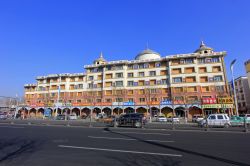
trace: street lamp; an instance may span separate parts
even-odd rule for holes
[[[236,59],[235,59],[231,62],[230,67],[232,78],[233,85],[234,99],[236,110],[236,115],[238,116],[239,115],[238,110],[238,106],[236,93],[235,84],[234,78],[233,67],[236,61]]]

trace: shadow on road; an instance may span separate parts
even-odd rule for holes
[[[24,161],[24,160],[28,159],[31,154],[37,151],[42,143],[43,142],[38,141],[16,138],[12,139],[5,140],[7,139],[1,139],[0,142],[0,166],[2,162],[3,163],[8,163],[12,161],[15,161],[16,164],[18,165],[22,164],[17,162],[16,159],[21,157],[20,162]]]
[[[171,146],[163,144],[156,142],[148,141],[135,137],[131,136],[121,133],[115,132],[111,130],[107,127],[108,128],[104,128],[104,132],[105,131],[122,136],[128,137],[129,138],[136,139],[138,141],[153,145],[158,146],[162,148],[170,149],[173,150],[186,153],[193,155],[194,155],[210,159],[215,160],[229,164],[237,165],[242,166],[250,166],[250,164],[248,164],[240,162],[234,161],[232,160],[219,157],[210,155],[197,152],[196,152],[189,150],[181,148]]]

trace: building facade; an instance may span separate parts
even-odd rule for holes
[[[249,60],[245,62],[245,67],[247,75],[248,83],[250,88],[250,58]]]
[[[207,114],[219,112],[225,112],[232,114],[233,103],[228,89],[224,59],[226,52],[214,52],[212,48],[208,47],[202,42],[199,48],[193,53],[172,55],[163,57],[158,53],[149,49],[144,50],[136,56],[134,60],[106,61],[101,53],[99,58],[94,61],[92,65],[84,65],[85,73],[73,74],[62,74],[37,77],[37,83],[25,85],[25,92],[26,106],[22,108],[25,113],[30,116],[42,116],[45,109],[50,109],[53,114],[66,112],[71,113],[75,113],[80,116],[86,114],[104,112],[108,114],[119,114],[127,112],[140,112],[152,116],[159,113],[168,116],[176,116],[190,118],[195,114]]]
[[[242,76],[235,79],[235,86],[237,98],[238,108],[239,114],[245,114],[250,113],[250,91],[247,77]],[[231,95],[233,96],[233,90],[232,86],[229,86]],[[232,81],[231,80],[230,85],[231,85],[232,85]]]

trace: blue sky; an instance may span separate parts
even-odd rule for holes
[[[237,57],[237,62],[235,65],[235,77],[246,75],[244,64],[245,61],[250,58],[250,12],[249,8],[250,4],[250,0],[173,0],[171,1],[163,0],[49,0],[4,0],[0,2],[0,56],[1,60],[0,71],[0,95],[11,96],[15,96],[15,94],[23,95],[23,85],[26,83],[35,83],[35,76],[59,73],[66,73],[83,72],[83,66],[87,64],[91,64],[94,59],[98,57],[101,51],[107,60],[133,59],[141,51],[146,47],[147,41],[150,48],[158,52],[163,56],[181,53],[190,53],[197,49],[202,40],[216,51],[227,51],[226,64],[227,68],[228,78],[231,79],[229,68],[230,62]]]

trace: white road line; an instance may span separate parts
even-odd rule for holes
[[[113,152],[126,153],[141,154],[155,155],[162,156],[178,157],[182,157],[183,156],[179,154],[175,154],[159,153],[146,152],[136,151],[129,151],[125,150],[111,149],[104,149],[100,148],[86,147],[72,146],[64,145],[58,145],[58,147],[62,148],[66,148],[81,149],[91,150],[102,151],[108,151]]]
[[[122,133],[127,134],[136,134],[149,135],[171,135],[171,134],[157,133],[148,133],[134,132],[123,132],[109,131],[102,131],[105,132],[110,132],[119,133],[124,134]]]
[[[90,138],[98,139],[102,139],[117,140],[121,140],[134,141],[138,141],[138,139],[123,138],[119,138],[118,136],[118,138],[110,137],[101,137],[91,136],[87,136]],[[175,141],[171,141],[157,140],[144,140],[142,141],[155,142],[165,142],[172,143]]]
[[[8,126],[0,126],[0,128],[26,128],[24,127],[20,127]]]

